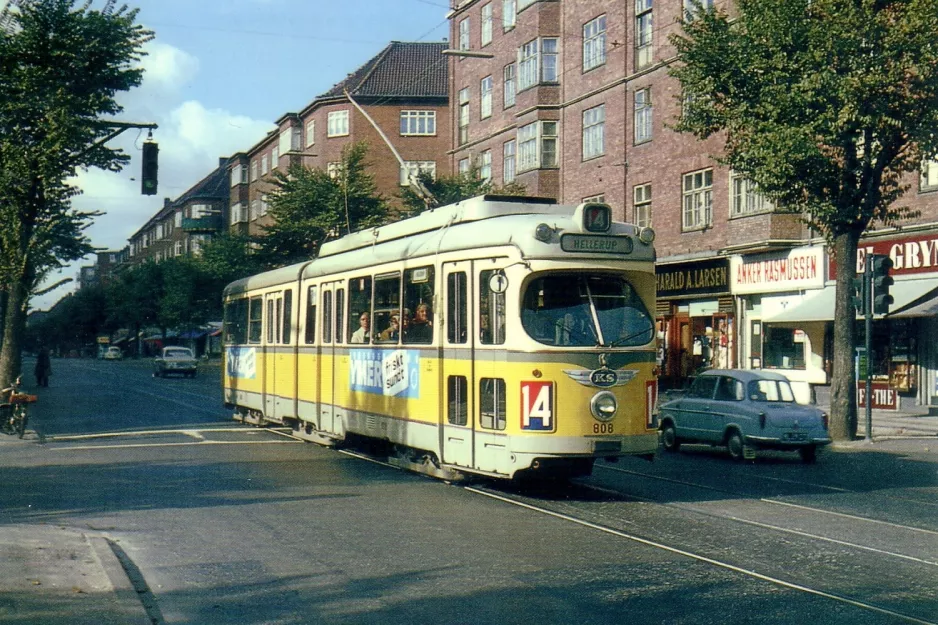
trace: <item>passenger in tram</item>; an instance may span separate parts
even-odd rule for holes
[[[361,344],[368,343],[370,339],[370,314],[368,311],[361,313],[359,320],[360,326],[352,335],[350,339],[350,343],[357,344]]]
[[[405,338],[405,342],[410,343],[430,343],[432,340],[432,330],[431,311],[428,303],[422,303],[417,306],[414,317],[406,331]]]
[[[400,334],[400,319],[398,313],[393,313],[390,318],[389,326],[380,333],[378,338],[380,342],[397,342]]]

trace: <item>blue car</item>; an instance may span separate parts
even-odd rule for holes
[[[755,449],[762,448],[797,451],[804,462],[814,462],[819,448],[830,443],[827,415],[817,407],[797,403],[791,386],[785,377],[773,372],[741,370],[715,370],[700,373],[682,396],[662,404],[659,412],[661,437],[665,451],[676,452],[682,443],[702,443],[727,447],[731,457],[736,460],[755,458]]]

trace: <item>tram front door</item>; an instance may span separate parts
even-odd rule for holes
[[[469,467],[474,466],[474,392],[473,373],[475,336],[471,302],[473,267],[472,261],[451,262],[443,264],[444,301],[445,305],[442,330],[443,360],[440,368],[443,384],[442,399],[440,409],[440,445],[443,463]]]
[[[267,332],[264,347],[264,414],[268,419],[277,420],[282,417],[277,412],[277,368],[283,366],[282,359],[284,354],[278,353],[278,348],[282,335],[282,322],[283,296],[282,292],[266,294],[266,324]]]

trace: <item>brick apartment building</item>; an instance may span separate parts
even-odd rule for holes
[[[343,147],[363,140],[369,147],[368,157],[379,193],[394,202],[402,185],[409,183],[395,156],[374,126],[379,127],[412,171],[424,170],[439,174],[450,174],[447,152],[450,146],[448,63],[442,52],[448,45],[443,42],[391,42],[385,49],[327,92],[319,96],[298,113],[287,113],[276,121],[277,128],[249,150],[232,156],[229,170],[230,208],[230,230],[257,235],[272,221],[268,213],[269,175],[275,170],[285,171],[293,162],[330,172],[341,160]],[[359,111],[356,104],[373,120],[374,124]]]
[[[128,263],[138,264],[148,260],[159,261],[183,255],[197,254],[203,245],[218,233],[222,232],[228,216],[228,204],[229,196],[227,187],[229,158],[221,157],[218,167],[176,199],[165,198],[163,207],[129,239]]]
[[[792,215],[782,214],[748,182],[714,161],[723,146],[719,137],[702,142],[669,128],[681,113],[681,85],[667,73],[676,56],[668,37],[681,31],[683,20],[693,18],[690,0],[461,0],[449,14],[452,45],[467,54],[450,59],[453,169],[464,172],[475,164],[483,177],[523,183],[531,194],[553,197],[566,204],[595,198],[611,204],[620,219],[655,228],[659,263],[657,316],[662,383],[677,384],[701,366],[772,367],[795,379],[827,384],[830,374],[834,278],[825,242]],[[933,315],[924,314],[938,290],[938,164],[926,164],[919,179],[911,179],[903,203],[921,211],[920,217],[902,228],[870,230],[860,252],[888,253],[897,261],[894,318],[875,322],[877,374],[889,385],[919,403],[927,402],[938,384],[938,351],[927,339],[937,328]]]

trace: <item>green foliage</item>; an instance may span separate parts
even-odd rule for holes
[[[511,195],[526,195],[526,188],[522,184],[514,182],[501,186],[496,185],[490,180],[484,180],[480,178],[478,169],[474,168],[468,172],[451,176],[442,176],[435,178],[427,172],[420,172],[417,177],[419,182],[429,191],[432,196],[428,206],[424,199],[412,185],[402,188],[400,195],[403,205],[402,216],[408,217],[418,214],[424,210],[454,203],[466,199],[486,194]]]
[[[373,177],[367,170],[367,143],[360,142],[346,147],[338,167],[333,176],[324,171],[295,165],[285,173],[278,170],[273,173],[273,183],[276,188],[270,196],[269,205],[274,224],[266,228],[264,236],[259,239],[259,257],[269,266],[280,266],[302,261],[314,257],[323,241],[384,223],[388,220],[388,204],[377,192]]]

